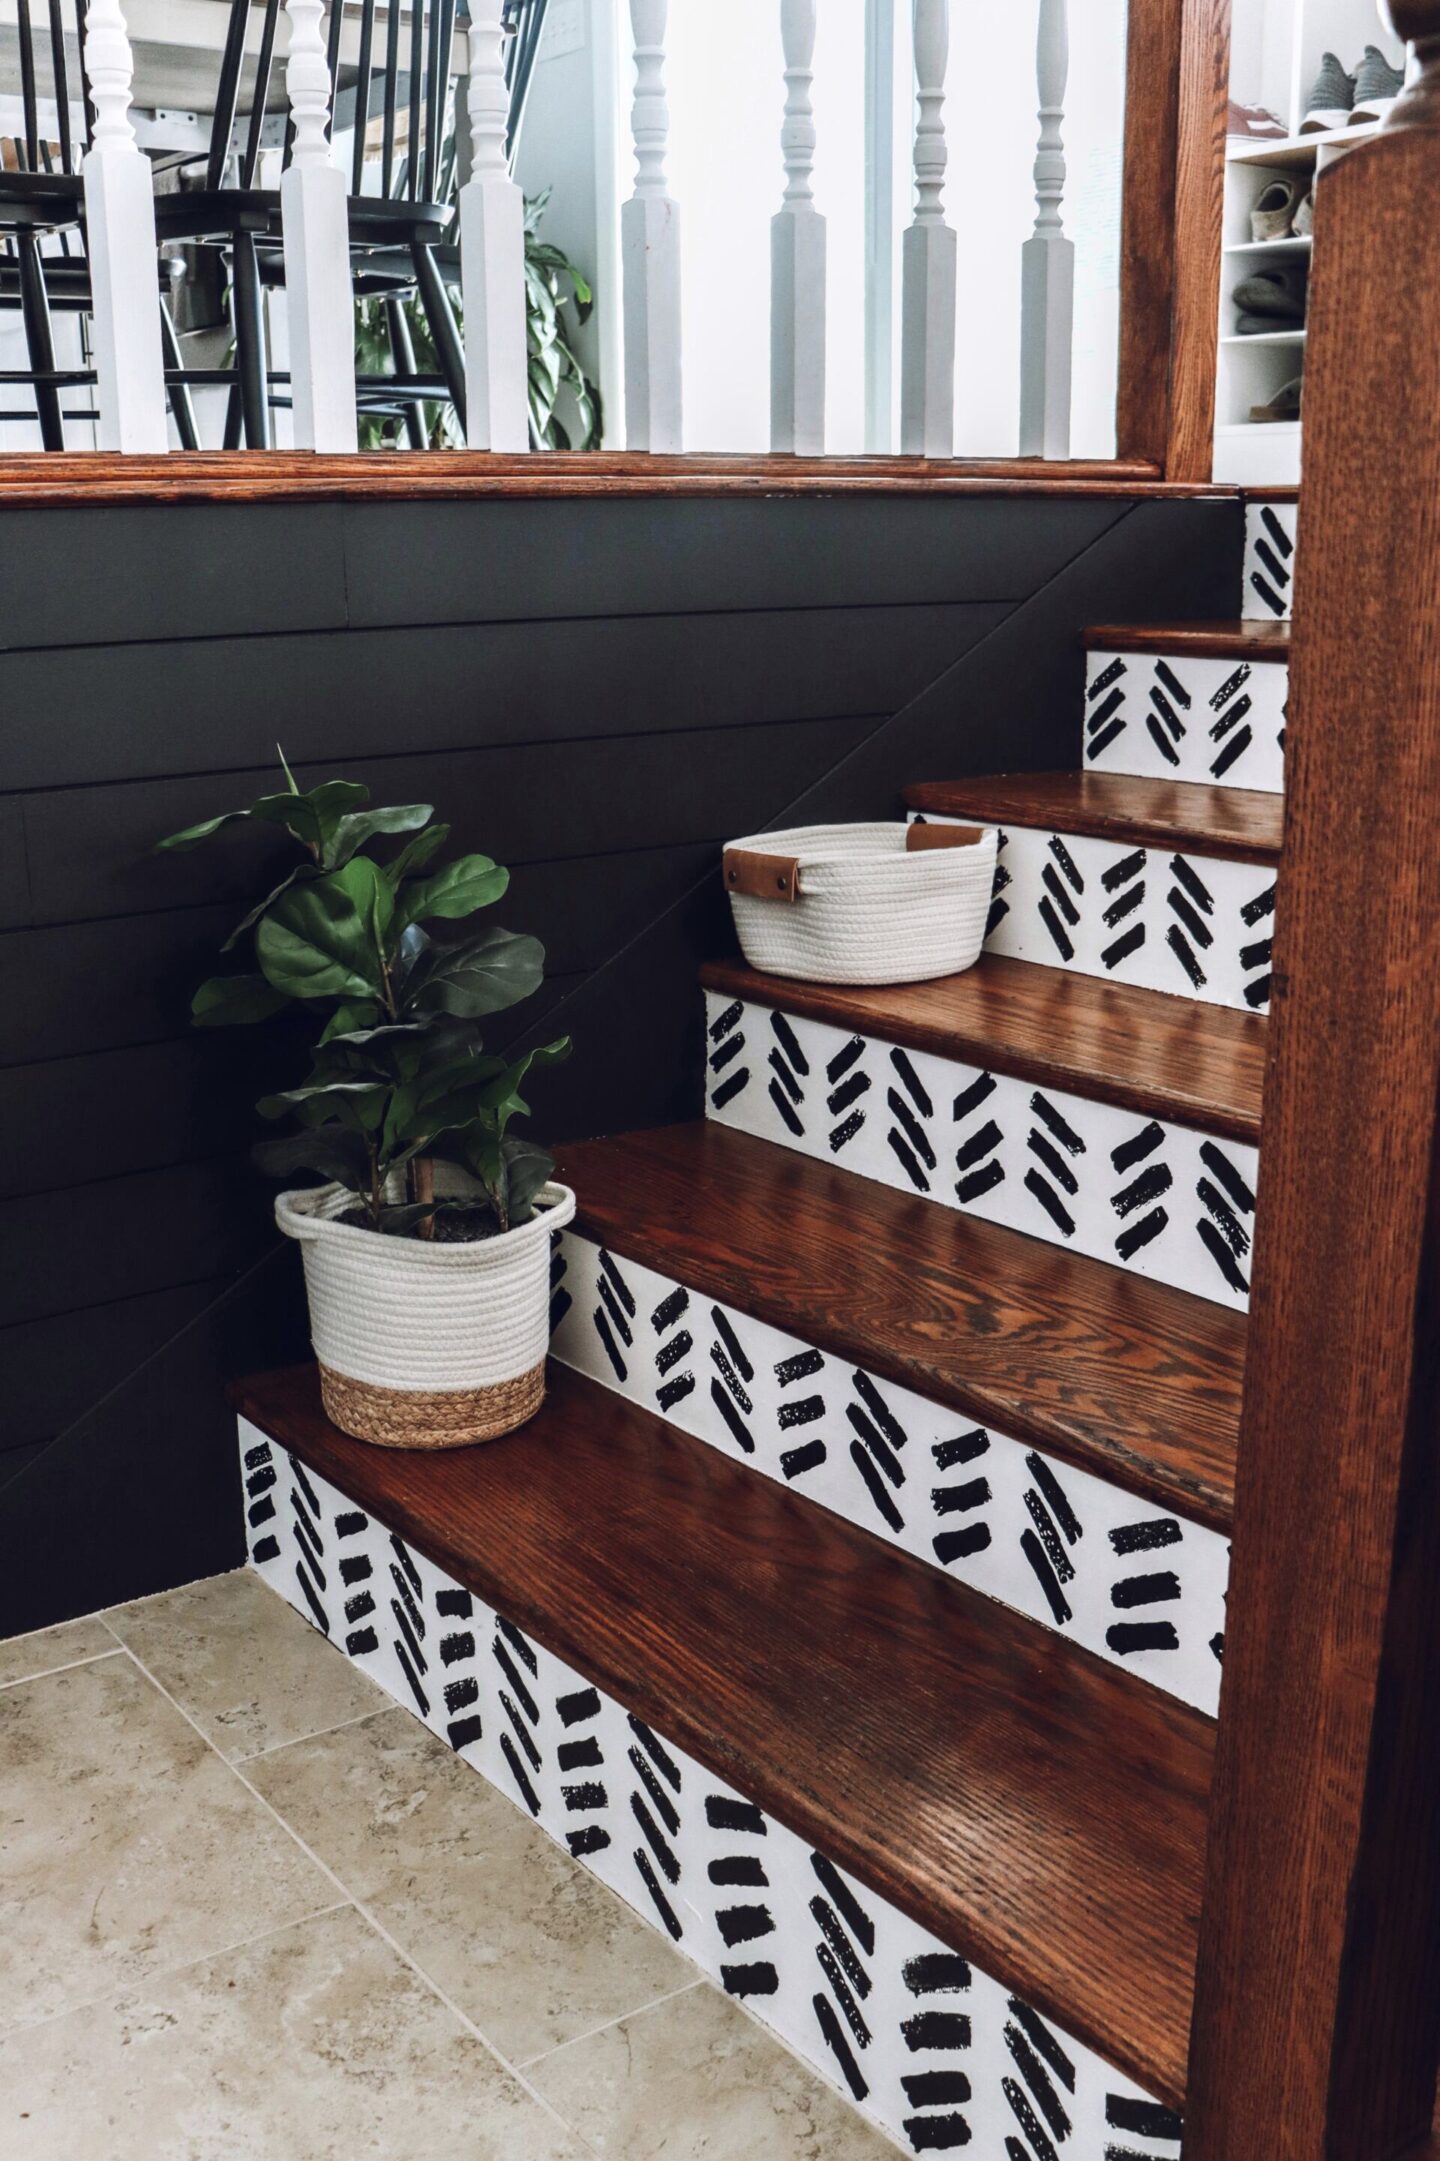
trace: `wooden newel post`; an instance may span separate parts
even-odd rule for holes
[[[625,344],[626,438],[629,448],[656,453],[679,453],[683,448],[679,205],[667,193],[665,166],[669,135],[669,115],[664,86],[667,0],[630,0],[636,74],[632,127],[637,169],[634,195],[622,207],[622,271]]]
[[[957,236],[944,218],[943,187],[948,157],[943,111],[949,40],[949,0],[914,0],[914,41],[918,110],[914,148],[915,206],[913,222],[903,236],[902,281],[901,448],[905,454],[944,458],[953,452],[957,279]]]
[[[471,449],[516,453],[528,449],[528,415],[524,211],[523,192],[510,176],[506,147],[509,102],[504,73],[503,0],[471,0],[467,110],[471,136],[471,170],[460,192],[461,261],[465,311],[467,439]]]
[[[142,454],[164,453],[168,440],[160,322],[156,231],[150,163],[138,148],[129,115],[134,60],[119,0],[92,0],[85,17],[84,54],[94,112],[92,144],[83,165],[89,260],[94,304],[94,345],[100,418],[99,447],[103,450]]]
[[[780,0],[787,94],[781,140],[787,180],[783,204],[771,227],[772,299],[771,445],[774,452],[821,456],[824,450],[826,375],[826,223],[815,207],[812,179],[816,140],[811,91],[817,12],[816,0]]]
[[[291,33],[285,80],[294,134],[291,162],[280,180],[295,447],[329,453],[354,452],[357,446],[354,311],[345,177],[332,161],[328,139],[330,80],[321,28],[323,0],[284,0]]]
[[[1067,173],[1062,134],[1069,65],[1068,0],[1041,0],[1037,48],[1040,136],[1034,171],[1038,215],[1033,236],[1023,244],[1022,258],[1021,416],[1020,455],[1063,460],[1070,454],[1075,268],[1075,248],[1064,232],[1062,210]]]
[[[1321,175],[1307,347],[1305,441],[1287,750],[1288,797],[1277,915],[1263,1152],[1222,1698],[1184,2145],[1186,2161],[1390,2161],[1428,2132],[1440,2045],[1440,832],[1440,235],[1440,0],[1392,0],[1395,30],[1420,44],[1422,76],[1381,135]]]

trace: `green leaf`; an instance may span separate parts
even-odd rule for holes
[[[517,1227],[533,1218],[535,1200],[554,1172],[554,1159],[546,1150],[525,1139],[508,1137],[502,1144],[502,1155],[505,1165],[509,1221],[512,1227]]]
[[[481,853],[458,859],[426,878],[413,881],[401,895],[397,910],[397,921],[407,924],[429,918],[460,919],[495,903],[503,896],[509,885],[509,872]]]
[[[250,814],[246,809],[218,815],[160,840],[155,845],[155,852],[185,852],[196,846],[229,824],[248,818]]]
[[[293,886],[262,921],[256,936],[257,954],[268,982],[297,999],[378,997],[383,994],[382,938],[394,903],[390,890],[372,860],[356,856],[346,866],[310,882]]]
[[[228,936],[221,948],[222,952],[230,952],[248,931],[260,920],[287,889],[297,881],[312,878],[317,874],[313,862],[306,861],[300,863],[249,912]]]
[[[439,851],[448,839],[451,828],[446,824],[439,824],[419,833],[387,864],[381,866],[382,874],[394,891],[407,876],[416,875]]]
[[[256,1106],[260,1115],[273,1121],[295,1112],[307,1126],[334,1122],[352,1131],[374,1132],[379,1130],[386,1113],[388,1091],[383,1082],[325,1080],[263,1097]]]
[[[375,1002],[368,1000],[355,1000],[341,1003],[331,1017],[319,1039],[319,1044],[324,1045],[337,1038],[349,1038],[372,1030],[382,1010]]]
[[[279,761],[290,792],[296,795],[300,793],[299,789],[282,747],[277,741],[276,750]]]
[[[407,832],[426,826],[433,813],[433,805],[413,804],[345,813],[336,820],[325,841],[326,868],[338,868],[351,859],[360,848],[377,835]]]
[[[370,1182],[370,1155],[363,1135],[331,1127],[323,1131],[312,1131],[258,1143],[252,1150],[252,1160],[268,1175],[285,1178],[301,1170],[316,1171],[356,1193],[366,1193]]]
[[[466,944],[433,950],[413,999],[416,1010],[423,1012],[443,1011],[470,1020],[507,1009],[533,994],[543,980],[544,948],[537,939],[495,929]]]
[[[191,1006],[192,1019],[197,1026],[226,1026],[250,1023],[266,1019],[281,1011],[289,1001],[286,995],[258,974],[211,978],[201,985],[194,995]]]

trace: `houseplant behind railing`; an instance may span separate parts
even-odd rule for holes
[[[301,1242],[325,1408],[342,1429],[385,1446],[455,1446],[511,1431],[536,1412],[544,1395],[551,1234],[573,1216],[574,1195],[551,1181],[552,1158],[508,1128],[530,1108],[520,1092],[529,1071],[569,1055],[565,1037],[513,1060],[485,1054],[479,1022],[530,997],[542,983],[544,952],[537,940],[495,928],[442,944],[424,925],[465,920],[503,897],[509,873],[480,853],[437,865],[450,831],[425,803],[370,809],[365,787],[337,779],[302,792],[282,759],[286,789],[168,837],[161,850],[189,850],[236,823],[282,830],[298,851],[290,871],[241,921],[222,950],[252,949],[254,969],[213,977],[196,992],[191,1011],[198,1026],[245,1025],[296,1011],[316,1024],[309,1074],[261,1101],[261,1114],[299,1129],[254,1151],[270,1173],[319,1172],[329,1184],[282,1193],[275,1206],[280,1229]],[[401,845],[381,861],[366,851],[394,837]]]

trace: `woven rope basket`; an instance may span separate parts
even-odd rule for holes
[[[998,841],[996,830],[949,825],[880,823],[808,827],[760,835],[729,844],[724,853],[724,877],[741,946],[749,965],[768,973],[824,984],[890,985],[936,978],[969,969],[980,955],[992,896]]]
[[[382,1235],[334,1220],[354,1204],[354,1196],[339,1186],[284,1193],[276,1201],[276,1223],[302,1246],[312,1334],[327,1413],[343,1431],[380,1445],[422,1448],[457,1447],[515,1430],[538,1410],[544,1395],[545,1358],[548,1350],[551,1234],[574,1219],[575,1195],[563,1185],[549,1184],[539,1196],[540,1211],[531,1222],[491,1239],[458,1245]],[[437,1165],[437,1187],[458,1192],[464,1185]]]

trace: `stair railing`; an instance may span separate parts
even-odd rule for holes
[[[1219,212],[1230,0],[1130,0],[1118,442],[1120,461],[1182,480],[1209,472],[1220,247]],[[469,447],[513,454],[527,447],[523,205],[506,160],[516,81],[534,66],[540,9],[522,10],[526,52],[516,57],[513,0],[471,0],[465,121],[474,156],[460,196],[461,275],[466,303]],[[354,447],[354,392],[344,185],[330,142],[323,0],[285,0],[292,163],[282,183],[297,445],[322,452]],[[160,451],[166,442],[159,340],[139,268],[155,247],[148,172],[128,119],[133,62],[120,0],[92,0],[85,33],[98,122],[85,176],[95,248],[96,339],[103,443],[119,450]],[[630,450],[671,454],[684,449],[681,307],[681,211],[666,176],[671,123],[666,91],[668,0],[627,0],[634,74],[630,121],[636,180],[620,217],[626,432]],[[913,209],[901,246],[900,446],[904,455],[946,460],[956,449],[958,235],[946,211],[946,91],[952,0],[899,0],[910,8],[914,58]],[[784,193],[771,229],[771,451],[813,458],[825,450],[827,224],[815,191],[816,122],[812,92],[819,0],[774,0],[784,67]],[[1055,461],[1069,458],[1076,249],[1065,229],[1065,105],[1071,25],[1068,0],[1041,0],[1036,58],[1039,134],[1034,166],[1037,218],[1022,253],[1021,455]],[[345,33],[333,0],[327,42],[333,65]],[[443,106],[446,86],[436,81],[426,95]]]
[[[1440,237],[1440,0],[1388,0],[1395,32],[1415,43],[1419,74],[1380,135],[1324,171],[1318,183],[1305,387],[1305,445],[1286,751],[1287,781],[1260,1187],[1220,1718],[1184,2143],[1185,2161],[1388,2161],[1428,2139],[1440,2048],[1440,855]]]

